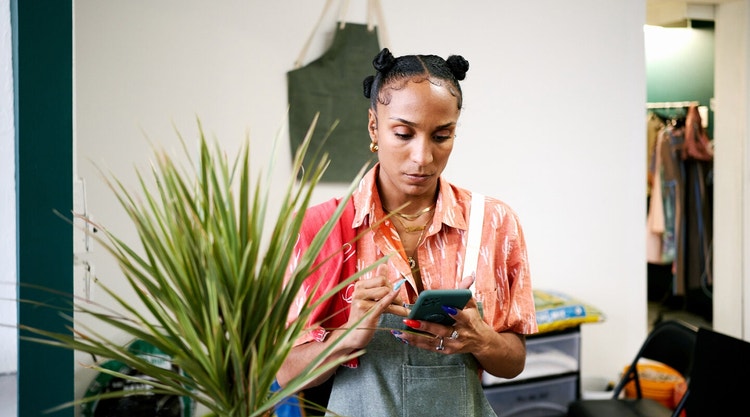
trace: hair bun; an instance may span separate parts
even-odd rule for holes
[[[466,59],[459,55],[450,55],[446,61],[446,63],[456,79],[460,81],[465,79],[466,73],[469,68],[469,63]]]
[[[391,53],[388,48],[383,48],[376,56],[373,60],[373,67],[379,72],[386,72],[392,68],[395,64],[396,59]]]
[[[366,77],[363,81],[363,92],[365,97],[369,99],[370,97],[371,99],[371,91],[374,80],[374,77],[375,76],[371,75]]]

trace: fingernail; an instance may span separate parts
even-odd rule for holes
[[[393,286],[393,290],[396,291],[407,281],[405,278],[400,280]]]
[[[400,336],[404,334],[400,331],[396,330],[391,330],[391,332],[394,336],[398,340],[405,344],[408,344],[408,341],[402,338],[402,337]]]
[[[418,329],[422,326],[421,325],[420,321],[411,319],[404,319],[403,321],[405,325],[412,328]]]
[[[454,308],[455,307],[444,305],[440,307],[448,314],[452,316],[457,314],[458,310]]]

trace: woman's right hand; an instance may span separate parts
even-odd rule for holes
[[[380,264],[376,270],[374,275],[368,279],[362,278],[355,283],[352,298],[349,317],[346,328],[358,327],[347,336],[348,341],[347,345],[351,345],[355,348],[363,348],[371,341],[377,328],[380,317],[386,311],[395,314],[406,316],[409,312],[403,305],[399,292],[399,288],[403,281],[399,281],[392,285],[386,277],[385,271],[389,267],[385,264]],[[357,324],[360,319],[369,314],[361,323]]]
[[[348,355],[359,349],[365,348],[373,337],[378,324],[380,315],[384,312],[393,309],[406,311],[402,304],[398,289],[389,283],[385,276],[387,266],[381,264],[369,280],[362,278],[354,284],[348,322],[339,329],[333,329],[323,342],[312,341],[295,346],[286,361],[277,374],[277,380],[281,386],[285,386],[288,382],[298,375],[314,360],[335,341],[336,347],[326,360],[330,361],[344,355]],[[315,386],[326,380],[335,372],[335,368],[310,382],[307,386]],[[357,329],[347,334],[345,340],[336,340],[343,336],[345,330],[356,326]],[[356,323],[361,319],[370,313],[361,323]]]

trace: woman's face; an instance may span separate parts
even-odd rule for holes
[[[453,147],[455,132],[460,113],[456,97],[452,95],[446,87],[434,85],[426,79],[419,82],[409,81],[400,89],[387,91],[391,98],[390,103],[386,105],[378,103],[377,113],[370,109],[368,126],[371,140],[378,145],[378,158],[380,163],[379,182],[381,196],[386,206],[393,206],[402,204],[406,201],[434,199],[438,179],[446,166]]]

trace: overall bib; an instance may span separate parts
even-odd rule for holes
[[[443,354],[437,351],[432,352],[402,343],[390,333],[389,329],[405,329],[401,317],[385,313],[381,317],[378,330],[371,342],[367,345],[365,354],[359,358],[359,366],[355,368],[340,367],[336,373],[328,408],[339,415],[350,417],[422,417],[448,416],[455,417],[474,416],[497,417],[486,398],[481,385],[477,362],[471,354]]]

